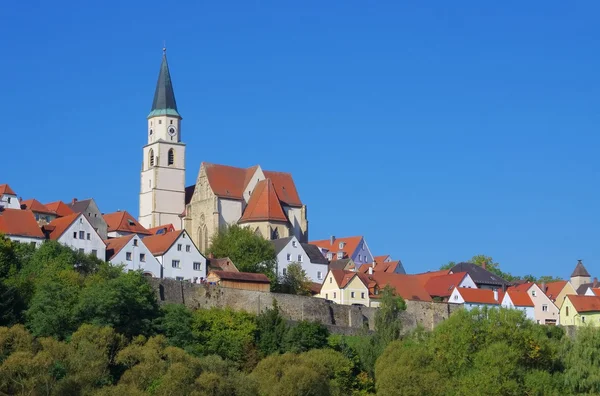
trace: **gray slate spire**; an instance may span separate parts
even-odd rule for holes
[[[166,54],[166,49],[163,49],[163,54],[162,61],[151,110],[148,118],[159,115],[167,115],[180,116],[177,110],[177,106],[167,61]]]

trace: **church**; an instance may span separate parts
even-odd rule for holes
[[[201,252],[206,252],[213,236],[221,229],[234,224],[251,228],[256,234],[270,240],[295,236],[302,242],[308,242],[307,208],[302,202],[290,173],[263,170],[259,165],[243,168],[202,162],[196,183],[191,186],[185,187],[185,155],[186,147],[181,138],[181,128],[182,118],[178,111],[165,48],[163,55],[151,110],[147,118],[147,143],[143,148],[143,157],[139,205],[139,222],[145,227],[150,228],[171,224],[177,229],[185,228]]]

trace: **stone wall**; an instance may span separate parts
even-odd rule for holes
[[[374,320],[376,308],[356,306],[340,305],[318,298],[266,292],[233,289],[216,286],[199,285],[167,279],[150,278],[149,281],[156,291],[160,303],[176,303],[183,304],[192,309],[219,307],[224,308],[228,307],[234,310],[258,314],[271,307],[276,300],[283,316],[289,320],[296,321],[306,320],[319,322],[325,325],[334,333],[351,334],[357,334],[365,329],[374,330],[375,326]],[[404,329],[408,331],[420,324],[426,329],[431,330],[439,323],[447,318],[458,306],[452,304],[429,302],[407,301],[407,309],[401,316]]]

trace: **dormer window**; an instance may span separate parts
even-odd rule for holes
[[[342,249],[344,248],[345,244],[344,242],[340,242],[339,244],[339,248]]]
[[[332,253],[328,253],[327,255],[327,259],[330,260],[334,259],[333,258],[333,254]]]
[[[343,252],[338,252],[337,254],[337,258],[340,259],[344,258],[343,257]]]

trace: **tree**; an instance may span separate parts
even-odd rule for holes
[[[299,262],[293,262],[288,265],[285,275],[282,276],[280,280],[281,291],[285,293],[292,294],[310,296],[310,291],[311,281]]]
[[[274,353],[278,353],[283,351],[284,338],[288,330],[288,327],[285,320],[281,315],[276,300],[273,300],[273,307],[266,310],[257,316],[256,322],[257,324],[257,337],[256,344],[263,357]]]
[[[564,381],[568,393],[575,394],[600,394],[600,354],[597,353],[600,349],[600,332],[597,328],[589,327],[580,327],[574,340],[565,340],[562,353],[565,366]]]
[[[326,347],[328,343],[329,331],[325,326],[317,322],[302,321],[289,329],[285,335],[283,342],[283,349],[286,351],[296,353],[305,352],[314,349],[318,349]]]
[[[274,270],[277,261],[275,251],[272,243],[253,233],[251,229],[236,225],[232,225],[219,231],[219,233],[213,237],[208,252],[211,253],[216,257],[229,257],[236,265],[240,271],[245,272],[263,273],[268,276],[271,280],[275,280],[275,276]]]
[[[193,316],[191,311],[183,305],[179,304],[166,304],[160,308],[161,315],[156,322],[157,331],[166,336],[170,345],[184,349],[192,345],[195,341],[192,331]]]

